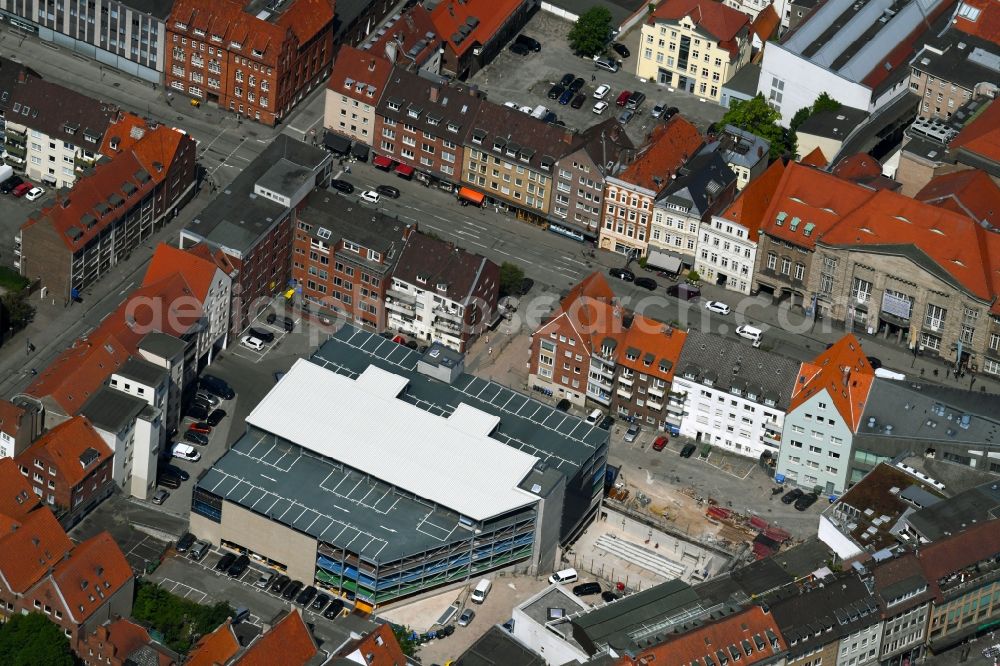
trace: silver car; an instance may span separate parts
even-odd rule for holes
[[[256,582],[256,586],[263,589],[267,589],[270,585],[276,575],[274,571],[265,571],[261,572]]]
[[[622,125],[626,125],[632,120],[635,115],[635,111],[629,110],[625,110],[617,118],[618,122]]]
[[[475,612],[472,608],[467,608],[461,615],[458,621],[458,625],[464,627],[469,625],[473,620],[475,616]]]
[[[629,426],[624,438],[624,441],[628,443],[634,442],[637,438],[641,430],[640,426],[636,424],[633,424]]]

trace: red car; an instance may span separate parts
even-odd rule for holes
[[[22,197],[34,187],[31,183],[26,181],[14,188],[12,195],[16,197]]]
[[[392,340],[394,342],[398,344],[404,344],[405,346],[406,340],[404,337],[400,335],[396,335]]]
[[[652,449],[656,451],[662,451],[665,447],[669,441],[668,436],[661,436],[657,437],[652,446]]]
[[[620,107],[624,107],[627,103],[632,93],[626,90],[621,93],[618,97],[616,101],[616,105]]]
[[[212,430],[212,426],[207,423],[203,422],[196,422],[191,424],[188,428],[189,431],[199,433],[206,434],[210,434]]]

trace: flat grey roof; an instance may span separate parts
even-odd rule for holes
[[[644,0],[593,0],[584,4],[577,0],[547,0],[547,4],[551,5],[571,14],[577,16],[594,7],[604,7],[610,12],[612,28],[616,28],[630,16],[640,8],[646,7],[648,3]],[[543,35],[534,35],[540,39]]]
[[[123,0],[122,4],[132,9],[152,16],[162,20],[168,17],[174,4],[174,0]]]
[[[822,111],[807,118],[797,130],[803,133],[843,141],[854,129],[869,117],[866,111],[850,107],[842,106],[835,110]]]
[[[1000,481],[990,481],[911,513],[906,520],[915,530],[930,541],[936,541],[944,537],[957,532],[974,522],[982,522],[1000,517]]]
[[[147,351],[152,354],[164,358],[170,358],[183,351],[186,347],[187,343],[179,338],[160,332],[152,332],[143,337],[138,346],[140,350]]]
[[[835,577],[823,578],[823,586],[791,591],[788,598],[771,603],[771,612],[786,641],[797,643],[790,651],[794,657],[823,646],[835,638],[841,638],[881,620],[878,602],[854,572]],[[821,637],[814,642],[817,632],[822,632]]]
[[[304,207],[298,213],[299,219],[311,226],[310,236],[333,246],[342,238],[360,245],[364,248],[378,251],[386,259],[384,264],[368,260],[363,256],[344,250],[345,255],[349,254],[377,271],[390,270],[399,258],[405,230],[412,225],[329,191],[315,191],[306,198]]]
[[[1000,79],[1000,57],[997,53],[997,47],[991,42],[963,32],[949,30],[946,34],[930,38],[911,64],[913,68],[945,81],[957,84],[969,90],[974,90],[977,84],[994,82]]]
[[[551,585],[518,606],[520,610],[540,625],[545,626],[549,621],[557,619],[550,616],[550,609],[555,609],[561,612],[562,620],[548,625],[548,630],[558,634],[568,643],[579,649],[584,650],[573,637],[572,625],[569,620],[570,616],[587,610],[591,608],[561,586]]]
[[[80,414],[87,417],[95,426],[113,432],[117,432],[149,406],[145,400],[108,387],[104,386],[89,399],[80,410]]]
[[[185,231],[203,239],[213,246],[223,247],[243,253],[251,249],[266,232],[288,212],[288,208],[254,192],[255,185],[263,178],[273,185],[281,185],[274,191],[285,192],[293,185],[291,179],[301,183],[313,177],[317,169],[332,156],[326,151],[289,137],[280,133],[260,155],[256,158],[227,186],[186,226]],[[277,171],[273,171],[278,164],[283,164]]]
[[[116,374],[149,386],[156,386],[166,374],[166,370],[147,361],[135,357],[131,357],[114,373]]]
[[[549,662],[518,641],[506,631],[494,625],[478,639],[454,662],[455,666],[497,666],[501,665],[532,666],[545,666]]]
[[[750,63],[739,69],[731,79],[723,85],[723,88],[744,94],[750,97],[755,96],[757,92],[759,79],[761,71],[761,67],[760,63]]]

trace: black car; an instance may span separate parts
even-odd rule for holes
[[[569,412],[570,408],[571,408],[572,404],[568,399],[561,399],[556,406],[557,410],[565,412]]]
[[[350,194],[354,192],[355,188],[352,184],[346,181],[337,179],[332,179],[330,182],[330,187],[339,191],[346,194]]]
[[[9,178],[0,185],[0,193],[8,194],[14,190],[18,186],[24,183],[24,180],[18,176],[14,175]]]
[[[579,584],[573,587],[572,591],[575,596],[586,596],[601,593],[601,587],[599,583],[595,582],[588,582]]]
[[[569,87],[576,78],[574,74],[568,73],[563,75],[558,85],[563,86],[561,87],[565,88]]]
[[[298,595],[294,601],[299,605],[305,607],[307,607],[317,595],[317,591],[315,587],[310,585],[304,588]]]
[[[868,356],[867,359],[871,366],[873,370],[877,370],[881,368],[883,364],[882,364],[881,360],[876,357]]]
[[[657,282],[651,278],[645,277],[639,277],[634,280],[634,284],[639,287],[652,291],[656,290],[657,286]]]
[[[522,45],[531,51],[536,52],[541,51],[541,43],[537,40],[522,34],[515,37],[514,43]]]
[[[582,77],[576,77],[569,86],[568,89],[576,93],[580,91],[586,83]]]
[[[508,48],[511,52],[517,55],[524,56],[529,55],[530,51],[525,45],[514,42]]]
[[[804,495],[804,493],[800,488],[795,488],[790,491],[780,498],[783,504],[791,504]]]
[[[212,427],[219,425],[223,419],[227,416],[227,412],[222,409],[215,409],[206,417],[205,421]]]
[[[212,375],[203,375],[199,382],[199,386],[210,393],[219,397],[225,400],[229,400],[234,398],[236,394],[234,390],[223,380]]]
[[[603,601],[609,603],[618,599],[619,597],[613,591],[608,590],[601,592],[601,597]]]
[[[181,480],[179,476],[166,472],[161,471],[157,476],[157,485],[172,489],[178,489],[181,485]]]
[[[325,593],[320,593],[315,599],[310,606],[310,609],[315,612],[321,612],[326,606],[330,601],[330,596]]]
[[[281,595],[285,600],[291,600],[297,596],[304,586],[304,584],[300,581],[292,581],[284,590]]]
[[[266,321],[269,324],[281,325],[288,333],[294,330],[294,322],[291,318],[284,316],[279,317],[274,312],[267,314]]]
[[[799,511],[805,511],[813,504],[817,501],[818,497],[815,493],[810,493],[802,496],[795,501],[794,508]]]
[[[558,84],[554,84],[549,90],[547,94],[549,99],[557,100],[562,96],[565,91],[565,86]]]
[[[567,105],[571,101],[575,94],[571,89],[566,89],[558,99],[558,103],[561,105]]]
[[[543,122],[553,124],[558,118],[556,113],[549,111],[542,118]]]
[[[207,418],[209,414],[209,406],[203,402],[195,401],[187,411],[185,416],[198,420],[202,420]]]
[[[194,543],[196,541],[196,537],[191,532],[187,532],[178,540],[175,546],[175,550],[179,553],[186,553]]]
[[[627,58],[630,57],[630,52],[628,48],[624,45],[615,41],[611,46],[616,53],[623,58]]]
[[[223,572],[229,569],[237,558],[237,556],[233,553],[226,553],[219,559],[214,568],[217,571]]]
[[[598,427],[605,430],[610,430],[614,423],[614,419],[611,415],[606,415],[599,424]]]
[[[635,280],[635,276],[633,272],[627,269],[621,268],[611,268],[609,271],[609,275],[627,282],[632,282]]]
[[[637,110],[644,102],[646,98],[645,94],[641,92],[633,92],[626,103],[625,108],[628,110]]]
[[[582,94],[577,94],[573,99],[570,104],[571,108],[577,109],[581,108],[587,99],[586,95]]]
[[[679,109],[676,107],[668,107],[662,115],[662,119],[665,121],[668,120],[679,112]]]
[[[323,613],[323,617],[327,619],[335,619],[341,612],[345,605],[343,600],[335,597]]]
[[[184,441],[201,446],[207,446],[209,442],[209,439],[206,435],[189,430],[185,432],[183,437]]]
[[[396,188],[392,186],[386,185],[378,185],[376,188],[376,192],[381,195],[391,198],[400,198],[400,191]]]
[[[690,458],[694,453],[697,447],[693,444],[689,443],[683,446],[679,454],[682,458]]]
[[[247,334],[260,340],[266,343],[270,343],[274,341],[274,333],[261,328],[250,327],[247,331]]]
[[[228,575],[233,578],[238,578],[244,573],[249,566],[250,562],[249,557],[244,554],[240,554],[227,570]]]
[[[273,593],[278,594],[282,592],[290,582],[290,577],[283,574],[278,576],[276,580],[271,584],[270,591]]]
[[[180,468],[171,464],[167,464],[162,467],[162,471],[170,473],[178,477],[183,481],[189,481],[190,475],[187,471]]]
[[[523,278],[520,288],[520,295],[526,295],[533,287],[535,283],[533,279],[527,278]]]
[[[443,626],[435,632],[437,638],[442,638],[450,636],[455,633],[455,626],[450,624]]]

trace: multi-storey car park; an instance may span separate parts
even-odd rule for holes
[[[516,563],[533,573],[546,573],[557,565],[560,548],[575,538],[598,509],[602,488],[610,433],[496,383],[464,373],[461,355],[436,343],[423,355],[372,333],[344,325],[307,360],[299,360],[246,419],[247,431],[199,481],[192,496],[192,531],[219,544],[253,554],[291,575],[376,606]]]

